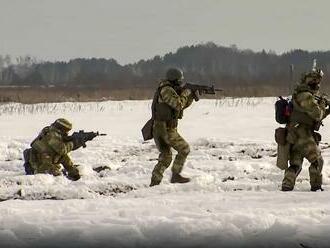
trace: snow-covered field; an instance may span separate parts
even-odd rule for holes
[[[321,131],[323,135],[322,147],[325,161],[324,172],[324,192],[310,192],[307,162],[304,167],[293,192],[279,192],[283,172],[275,167],[276,146],[274,142],[274,129],[278,126],[274,119],[274,98],[202,100],[187,110],[179,126],[180,132],[192,146],[183,174],[192,178],[190,183],[182,185],[168,183],[171,170],[167,170],[161,185],[149,188],[151,172],[156,162],[158,154],[153,141],[143,142],[140,129],[150,116],[150,101],[122,101],[116,102],[41,104],[32,105],[10,104],[0,105],[0,198],[7,201],[0,202],[0,247],[285,247],[330,247],[330,149],[326,149],[329,141],[330,121],[326,120]],[[107,136],[98,137],[87,144],[87,148],[71,152],[74,162],[81,165],[80,170],[83,175],[81,180],[72,182],[62,176],[58,177],[43,175],[25,176],[22,164],[22,152],[42,128],[61,116],[73,122],[75,130],[106,132]],[[92,168],[106,165],[112,169],[96,173]]]

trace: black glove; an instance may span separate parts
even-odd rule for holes
[[[192,92],[193,99],[197,102],[197,100],[198,102],[200,98],[200,94],[198,90],[196,90]]]
[[[330,107],[329,107],[327,108],[326,108],[325,112],[325,116],[328,116],[330,113]]]
[[[73,135],[72,138],[73,146],[73,150],[75,150],[83,146],[84,146],[85,143],[84,142],[78,135]]]
[[[75,167],[74,167],[68,171],[68,173],[67,178],[73,181],[76,181],[80,179],[81,178],[79,174],[79,170]]]

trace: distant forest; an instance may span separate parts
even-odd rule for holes
[[[41,87],[96,88],[104,88],[114,90],[121,90],[144,89],[151,90],[155,88],[159,80],[163,78],[166,71],[169,67],[179,67],[184,71],[185,79],[190,82],[206,84],[213,84],[217,87],[223,88],[232,95],[241,95],[245,92],[249,95],[260,95],[259,89],[263,89],[264,95],[269,95],[287,92],[292,85],[292,81],[298,81],[302,72],[312,69],[312,60],[316,57],[318,65],[325,74],[323,85],[329,85],[330,59],[330,51],[322,51],[310,52],[302,50],[294,50],[278,55],[274,52],[268,51],[255,52],[251,50],[240,50],[234,45],[230,47],[219,46],[213,43],[181,47],[174,53],[169,53],[163,56],[157,56],[148,60],[141,60],[134,64],[120,65],[115,59],[98,59],[94,58],[86,59],[74,59],[67,62],[39,62],[28,56],[13,59],[9,56],[0,56],[0,86],[5,87],[24,86]],[[294,68],[293,73],[289,70],[292,64]],[[246,89],[250,90],[248,94]]]

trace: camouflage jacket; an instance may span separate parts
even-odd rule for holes
[[[160,83],[160,84],[155,95],[153,103],[153,115],[155,120],[162,121],[166,121],[178,119],[181,119],[183,114],[183,110],[188,107],[192,104],[193,98],[190,90],[178,90],[174,89],[172,85],[168,81],[164,81]]]
[[[44,128],[43,128],[36,139],[31,143],[31,147],[36,151],[39,153],[45,153],[51,156],[62,156],[66,154],[71,151],[72,151],[73,147],[73,142],[69,142],[65,140],[65,134],[64,134],[59,130],[52,126],[48,126]]]
[[[321,122],[328,114],[325,108],[325,104],[320,104],[315,98],[315,93],[312,92],[307,85],[301,84],[296,87],[292,98],[293,102],[293,112],[290,118],[290,122],[293,123],[304,124],[313,127],[317,123]]]

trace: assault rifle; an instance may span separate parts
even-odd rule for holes
[[[319,102],[323,101],[325,103],[326,107],[327,107],[326,112],[328,112],[330,107],[330,100],[328,99],[327,98],[325,93],[324,95],[320,96],[314,95],[314,98]],[[319,130],[320,126],[323,126],[323,124],[322,120],[318,122],[317,121],[315,127],[313,128],[317,131]]]
[[[326,95],[322,96],[316,96],[315,94],[314,98],[318,101],[324,101],[326,105],[326,106],[330,106],[330,100],[328,99],[327,99]]]
[[[194,93],[194,97],[195,101],[198,101],[199,99],[198,95],[195,94],[196,91],[197,93],[198,91],[199,95],[207,94],[211,94],[213,95],[217,93],[215,92],[219,92],[223,91],[223,89],[219,89],[214,87],[214,85],[210,86],[202,85],[187,83],[183,86],[183,89],[189,89]]]
[[[100,136],[105,136],[108,134],[96,132],[84,132],[84,130],[80,130],[79,132],[75,132],[70,136],[68,136],[68,141],[77,140],[81,141],[83,148],[87,147],[86,146],[86,142],[89,141],[93,140],[95,137]]]

